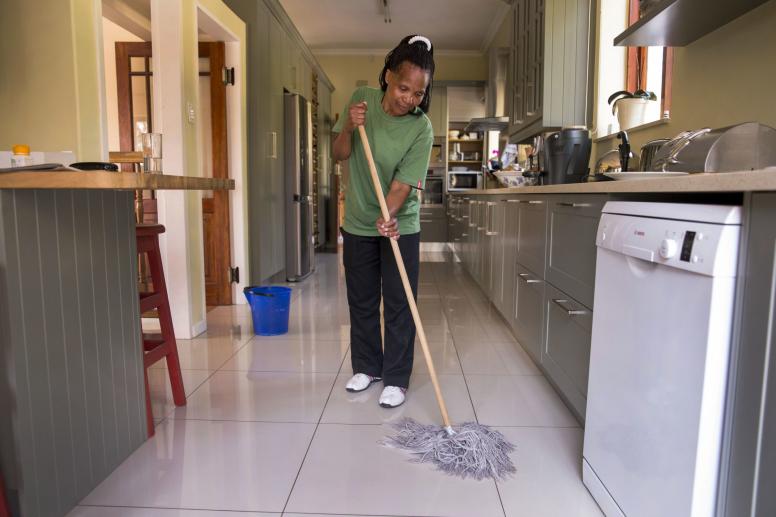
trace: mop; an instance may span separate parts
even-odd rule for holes
[[[515,448],[501,433],[476,422],[468,422],[455,426],[451,424],[432,360],[419,314],[398,244],[395,239],[389,239],[428,368],[444,425],[423,425],[407,417],[394,425],[397,435],[384,439],[382,443],[387,446],[404,450],[414,454],[414,461],[431,463],[447,474],[474,478],[480,480],[486,478],[503,479],[516,471],[509,455]],[[375,190],[384,220],[389,221],[390,217],[365,129],[359,125],[358,130],[369,166]]]

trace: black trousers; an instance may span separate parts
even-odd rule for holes
[[[344,245],[343,253],[351,327],[351,352],[353,372],[382,377],[384,385],[407,388],[412,369],[414,353],[415,327],[389,239],[382,237],[367,237],[350,234],[342,230]],[[398,241],[415,300],[417,296],[419,268],[419,253],[420,233],[401,236]],[[385,330],[384,348],[382,344],[380,322],[380,305],[381,293],[383,297]]]

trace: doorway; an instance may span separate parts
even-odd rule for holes
[[[226,85],[223,74],[225,67],[225,48],[223,42],[199,42],[200,120],[201,132],[200,151],[201,175],[208,177],[229,178],[227,126]],[[140,133],[153,132],[153,89],[152,42],[116,42],[116,58],[117,88],[119,115],[120,150],[126,152],[139,150]],[[225,191],[204,191],[202,202],[203,245],[206,304],[212,306],[233,304],[232,291],[229,194]],[[156,201],[154,191],[145,191],[143,195],[143,223],[158,223]]]

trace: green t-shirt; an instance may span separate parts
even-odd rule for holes
[[[367,111],[365,127],[384,194],[388,193],[392,179],[413,186],[404,204],[396,215],[400,234],[411,234],[420,232],[418,189],[424,187],[433,139],[433,131],[429,118],[416,107],[416,112],[397,117],[386,114],[381,105],[383,94],[381,90],[368,87],[358,87],[332,131],[340,134],[350,104],[367,101]],[[374,222],[382,215],[374,189],[368,164],[358,131],[353,131],[349,164],[349,182],[345,196],[345,219],[343,227],[347,233],[364,236],[380,236]]]

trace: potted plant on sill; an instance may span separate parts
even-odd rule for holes
[[[617,116],[619,124],[621,130],[627,130],[645,123],[659,118],[659,104],[657,101],[657,97],[654,92],[639,89],[633,92],[623,90],[613,93],[608,99],[608,104],[612,106],[612,113]]]

